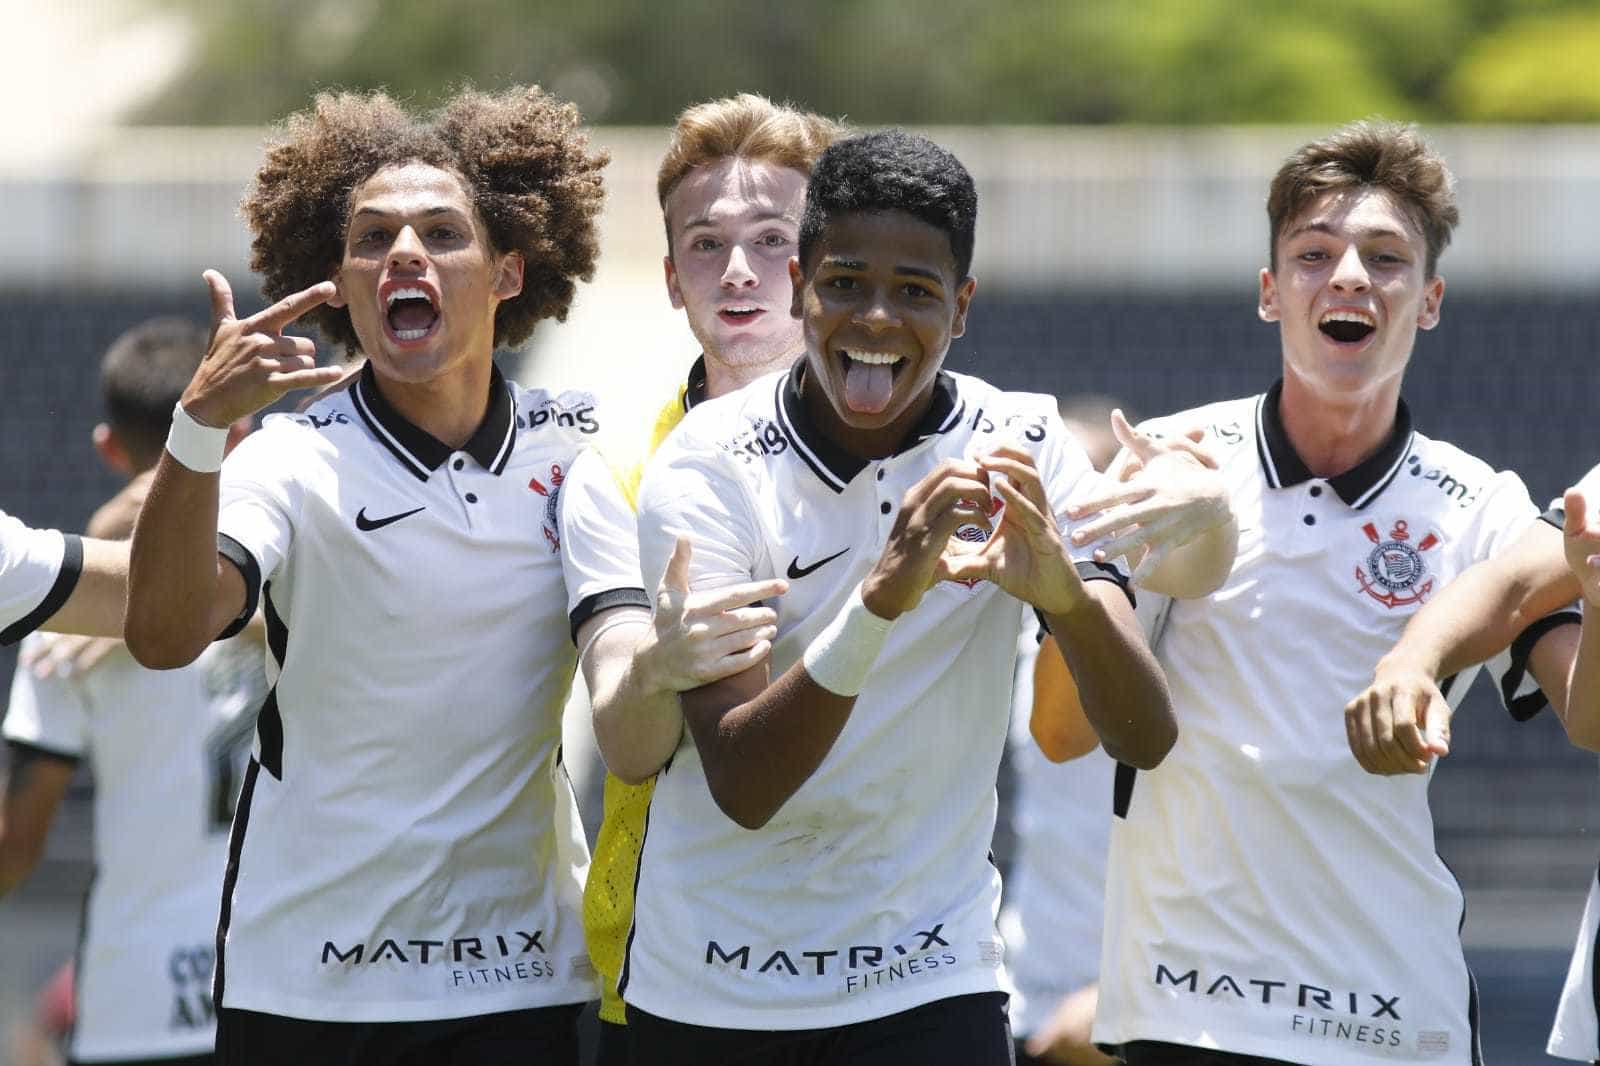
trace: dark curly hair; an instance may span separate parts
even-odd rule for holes
[[[950,243],[958,278],[968,275],[974,248],[977,196],[971,175],[954,155],[928,139],[899,129],[857,135],[835,142],[822,153],[811,173],[799,235],[799,260],[808,271],[824,227],[835,215],[892,211],[902,211],[944,232]]]
[[[253,235],[251,267],[264,277],[263,293],[273,301],[330,278],[342,262],[353,191],[382,168],[419,161],[451,172],[462,178],[497,253],[520,252],[525,262],[522,293],[498,305],[494,339],[497,346],[521,344],[541,319],[565,320],[578,281],[592,278],[598,253],[596,222],[603,198],[601,171],[609,159],[604,151],[591,151],[578,110],[533,86],[488,93],[463,89],[430,116],[414,116],[385,93],[321,93],[307,110],[290,115],[268,150],[241,207]],[[306,316],[330,342],[357,352],[359,345],[347,310],[323,305]]]

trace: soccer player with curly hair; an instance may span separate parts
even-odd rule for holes
[[[594,990],[578,913],[587,854],[560,754],[560,716],[580,647],[632,649],[633,639],[604,635],[649,605],[622,535],[632,517],[603,464],[583,450],[603,421],[592,395],[515,386],[494,367],[493,350],[525,340],[540,320],[565,318],[577,285],[593,272],[605,156],[590,149],[577,111],[534,88],[460,93],[431,115],[414,115],[383,94],[323,94],[272,143],[243,206],[271,308],[240,320],[226,280],[208,272],[214,327],[209,354],[185,392],[133,541],[127,643],[142,663],[165,668],[187,662],[260,606],[267,619],[271,692],[263,709],[232,835],[219,927],[215,988],[221,1063],[575,1062],[575,1015]],[[295,414],[276,415],[222,466],[217,430],[294,390],[338,381],[340,368],[316,368],[313,342],[282,331],[301,316],[367,362],[357,377]],[[596,700],[676,701],[676,692],[649,692],[635,672],[618,671]]]

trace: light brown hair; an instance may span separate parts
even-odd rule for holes
[[[1431,277],[1459,219],[1453,178],[1442,157],[1431,148],[1412,124],[1369,119],[1346,124],[1327,136],[1302,146],[1283,163],[1272,181],[1267,204],[1270,226],[1269,262],[1276,270],[1276,243],[1284,227],[1325,192],[1373,187],[1387,191],[1423,235],[1427,250],[1424,276]]]
[[[692,170],[730,157],[778,165],[809,174],[820,153],[846,132],[840,123],[786,104],[778,105],[758,94],[742,93],[734,96],[692,105],[679,115],[658,172],[657,191],[664,212],[668,196]]]

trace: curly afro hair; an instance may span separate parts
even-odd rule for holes
[[[977,195],[971,175],[953,154],[928,139],[899,129],[857,135],[835,142],[821,154],[811,174],[798,239],[799,261],[808,270],[824,228],[835,215],[899,211],[910,215],[944,232],[950,242],[957,278],[968,275],[975,241]]]
[[[596,221],[603,199],[601,171],[609,157],[591,149],[577,109],[531,86],[492,93],[462,90],[430,116],[414,116],[385,93],[319,93],[310,109],[291,115],[271,144],[241,207],[253,235],[251,267],[264,277],[264,294],[273,301],[330,278],[342,262],[352,194],[361,183],[383,168],[419,161],[452,172],[463,180],[497,253],[520,252],[525,262],[522,293],[498,305],[495,324],[495,345],[520,345],[543,318],[565,319],[578,281],[592,279],[598,252]],[[355,353],[360,346],[346,309],[322,305],[306,317],[329,341]]]

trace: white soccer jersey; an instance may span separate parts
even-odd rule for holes
[[[35,530],[0,510],[0,645],[14,644],[44,623],[64,605],[74,589],[81,573],[83,553],[80,537],[51,530]]]
[[[1114,762],[1101,748],[1063,764],[1052,763],[1039,749],[1028,728],[1033,704],[1033,664],[1039,650],[1035,624],[1028,626],[1020,648],[1009,757],[1016,776],[1013,809],[1017,850],[1007,882],[1000,926],[1005,938],[1007,966],[1016,990],[1009,1005],[1013,1034],[1022,1039],[1044,1025],[1063,997],[1097,980],[1103,917],[1106,859],[1109,843]]]
[[[253,718],[267,690],[260,646],[245,636],[214,644],[192,666],[172,671],[143,670],[122,648],[82,675],[41,680],[24,668],[14,674],[4,738],[70,759],[88,759],[94,771],[95,874],[84,911],[75,978],[76,1016],[69,1049],[74,1062],[167,1058],[209,1053],[215,1040],[211,985],[219,891],[225,865],[227,833],[243,772]]]
[[[520,389],[494,374],[485,422],[461,449],[454,451],[407,421],[384,401],[369,365],[355,383],[297,415],[272,416],[224,464],[219,525],[224,552],[241,565],[266,614],[272,680],[230,845],[216,981],[220,1005],[313,1020],[382,1021],[443,1019],[587,1000],[595,996],[578,914],[587,853],[559,749],[560,717],[576,661],[568,626],[615,602],[647,603],[624,537],[567,537],[563,521],[566,475],[599,423],[589,394]],[[626,521],[627,507],[618,493],[587,522]],[[584,509],[595,510],[606,483],[596,479]]]
[[[1600,983],[1597,979],[1596,960],[1600,953],[1600,877],[1592,877],[1585,909],[1547,1049],[1550,1055],[1588,1062],[1600,1060]],[[1600,466],[1595,466],[1578,482],[1590,507],[1600,506]],[[1565,524],[1564,497],[1556,497],[1542,517],[1560,530]]]
[[[820,766],[762,829],[739,828],[712,801],[697,752],[688,736],[658,778],[643,837],[635,914],[618,989],[629,1006],[681,1022],[722,1028],[787,1030],[848,1024],[895,1013],[932,1000],[1005,988],[996,922],[1000,879],[988,856],[996,812],[995,779],[1005,739],[1020,606],[989,583],[944,583],[898,620],[839,738]],[[877,561],[905,492],[942,460],[972,456],[1012,439],[1034,453],[1058,514],[1080,479],[1094,476],[1080,447],[1063,431],[1050,397],[1001,391],[975,378],[941,373],[928,414],[903,450],[881,461],[859,461],[828,443],[808,418],[797,387],[803,365],[695,407],[658,451],[644,474],[639,519],[642,568],[648,583],[660,578],[678,534],[692,539],[694,588],[787,575],[771,664],[774,678],[790,667]]]
[[[1181,735],[1165,761],[1150,773],[1118,768],[1096,1042],[1167,1041],[1322,1066],[1386,1060],[1478,1064],[1476,993],[1458,941],[1464,906],[1458,884],[1435,852],[1426,776],[1375,777],[1362,769],[1349,750],[1342,712],[1422,603],[1460,572],[1509,543],[1537,514],[1520,479],[1413,431],[1403,403],[1393,435],[1372,458],[1337,478],[1312,477],[1290,445],[1278,414],[1279,385],[1263,396],[1222,402],[1157,421],[1170,433],[1201,424],[1221,460],[1241,530],[1237,560],[1226,584],[1206,599],[1172,602],[1156,650],[1169,679]],[[1527,717],[1544,704],[1513,655],[1497,662],[1502,694],[1515,717]],[[1443,685],[1453,705],[1465,695],[1476,667]]]

